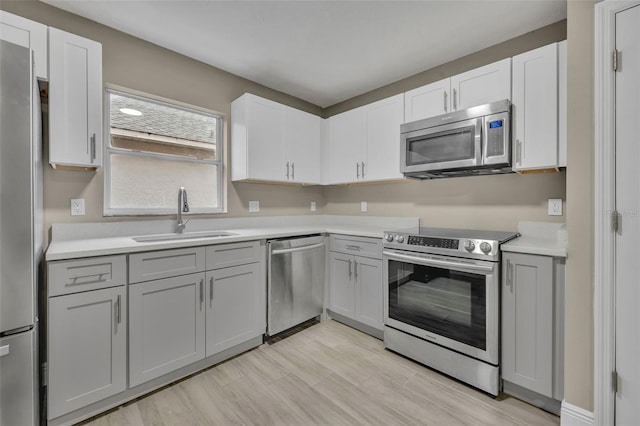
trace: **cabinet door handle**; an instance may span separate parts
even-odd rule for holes
[[[361,171],[362,177],[364,180],[365,176],[365,163],[363,162],[361,162]]]
[[[90,149],[91,161],[93,164],[93,162],[96,158],[96,135],[94,132],[90,138]]]
[[[352,277],[352,260],[349,260],[349,267],[348,271],[349,279],[350,281]]]
[[[457,110],[457,92],[455,88],[453,90],[453,97],[452,95],[453,103],[453,110]]]
[[[507,284],[510,288],[513,293],[513,265],[510,260],[507,260]]]
[[[447,110],[447,92],[445,91],[443,91],[444,97],[444,111],[446,114]]]
[[[116,323],[119,324],[121,323],[121,295],[117,295],[116,306],[115,304]]]
[[[201,279],[200,282],[200,303],[202,309],[202,304],[204,300],[204,279]]]
[[[357,177],[359,180],[360,176],[360,164],[358,163],[356,163],[357,173]]]
[[[290,173],[289,168],[290,170],[290,165],[288,161],[286,164],[286,177],[288,181],[289,179]]]
[[[291,164],[291,180],[295,180],[295,164],[293,161]]]
[[[212,303],[213,299],[213,277],[211,277],[210,280],[210,304]]]
[[[518,165],[521,165],[522,163],[522,145],[523,145],[521,140],[517,139],[516,142],[516,161]]]
[[[357,282],[358,279],[358,264],[356,260],[354,260],[354,277]]]

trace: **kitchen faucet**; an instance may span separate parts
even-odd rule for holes
[[[187,193],[185,187],[180,187],[178,195],[178,202],[177,223],[177,227],[176,231],[178,234],[183,233],[184,230],[188,221],[183,222],[182,213],[185,212],[189,212],[189,207],[187,199]]]

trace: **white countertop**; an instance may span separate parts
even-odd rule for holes
[[[520,222],[518,226],[518,230],[521,234],[521,236],[501,245],[502,252],[513,252],[529,254],[543,255],[563,258],[567,257],[566,234],[564,224],[560,223],[528,222]]]
[[[91,224],[69,225],[54,225],[53,240],[47,250],[45,259],[49,261],[118,254],[228,243],[253,240],[274,239],[307,234],[330,233],[367,237],[382,238],[384,231],[418,226],[418,218],[393,218],[326,216],[310,216],[305,219],[296,218],[289,221],[291,225],[286,225],[287,221],[282,218],[263,218],[264,227],[242,227],[241,225],[255,225],[255,220],[248,221],[236,220],[225,225],[236,225],[236,227],[220,227],[221,223],[215,223],[215,227],[206,228],[206,224],[194,224],[191,232],[222,231],[234,234],[229,236],[206,238],[171,240],[148,242],[137,242],[131,237],[138,236],[171,233],[165,231],[164,223],[158,222],[154,232],[140,232],[140,230],[149,231],[150,222],[119,222],[95,224],[93,233]],[[133,233],[131,229],[138,229],[138,233]],[[114,236],[106,237],[109,233]]]

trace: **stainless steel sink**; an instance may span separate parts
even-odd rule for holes
[[[233,233],[221,231],[206,231],[204,232],[189,232],[178,234],[179,233],[167,234],[161,234],[144,236],[132,237],[134,241],[143,243],[146,242],[156,242],[180,240],[192,239],[196,239],[217,238],[238,235]]]

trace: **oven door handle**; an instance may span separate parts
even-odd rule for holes
[[[437,266],[448,267],[454,269],[462,269],[480,272],[492,272],[494,268],[493,266],[488,266],[473,264],[466,264],[450,261],[424,258],[410,255],[406,255],[388,251],[383,251],[383,255],[389,258],[403,261],[407,261],[428,266]]]

